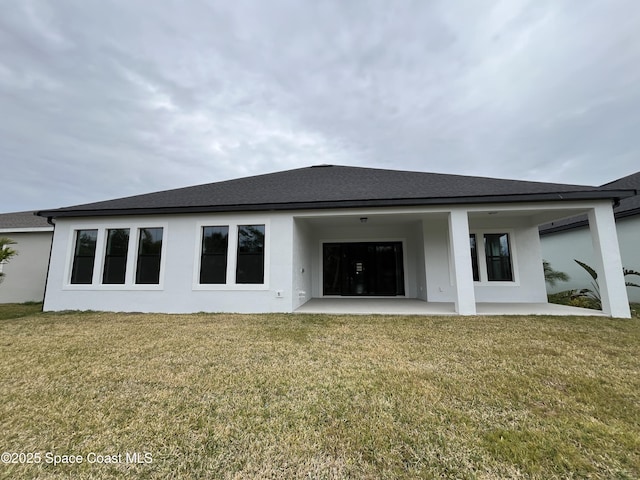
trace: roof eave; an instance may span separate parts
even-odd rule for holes
[[[0,228],[0,234],[13,233],[26,233],[49,232],[53,232],[53,226],[46,226],[44,227],[4,227]]]
[[[587,227],[589,226],[588,220],[578,220],[573,222],[561,225],[547,227],[541,228],[539,232],[541,236],[560,232],[570,230]],[[640,215],[640,208],[631,209],[619,212],[614,212],[614,218],[617,220],[637,215]]]
[[[504,195],[453,197],[384,199],[323,201],[276,203],[218,205],[205,205],[191,206],[139,208],[67,209],[46,210],[35,212],[38,216],[51,218],[72,217],[173,214],[228,212],[253,211],[274,211],[343,208],[387,207],[400,206],[421,206],[475,204],[484,204],[514,202],[568,201],[575,200],[595,200],[610,199],[615,201],[634,195],[636,190],[603,190],[601,191],[589,191]]]

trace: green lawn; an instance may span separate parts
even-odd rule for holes
[[[573,478],[640,479],[640,321],[568,317],[437,317],[277,315],[156,315],[100,313],[30,314],[14,319],[0,309],[0,451],[39,453],[40,464],[0,464],[0,478],[274,478],[383,478],[538,479]],[[51,455],[79,455],[83,463],[53,465]],[[109,459],[120,463],[89,463]]]

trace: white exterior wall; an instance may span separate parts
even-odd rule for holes
[[[42,301],[44,294],[49,257],[53,233],[44,229],[37,231],[21,232],[1,231],[0,237],[7,237],[18,243],[10,247],[18,251],[18,255],[13,257],[9,262],[2,265],[2,271],[5,275],[0,286],[0,303],[21,303],[29,301]]]
[[[436,302],[455,302],[455,291],[453,281],[453,275],[451,262],[450,247],[448,228],[448,216],[440,216],[423,220],[423,230],[426,279],[427,301]]]
[[[532,303],[546,302],[547,298],[541,254],[541,249],[537,227],[525,226],[515,226],[511,228],[472,228],[470,232],[485,233],[500,233],[505,232],[510,234],[512,262],[514,282],[475,282],[476,302],[500,302],[511,303],[515,302]],[[484,248],[480,242],[480,248]]]
[[[546,291],[540,253],[540,244],[537,227],[517,218],[501,219],[479,221],[475,219],[470,219],[469,232],[477,234],[480,263],[482,263],[483,252],[482,233],[508,233],[510,238],[514,282],[474,282],[475,302],[529,303],[546,302]],[[424,227],[428,301],[439,302],[455,302],[455,295],[451,258],[451,252],[449,247],[447,218],[439,219],[425,220]]]
[[[310,299],[312,295],[312,283],[314,272],[312,267],[313,263],[312,257],[314,252],[310,226],[303,222],[294,221],[293,226],[293,255],[292,276],[293,280],[292,295],[292,310],[294,310]]]
[[[207,215],[142,216],[83,219],[60,218],[57,222],[44,310],[86,309],[116,311],[162,312],[175,313],[204,311],[211,312],[287,312],[292,310],[292,217],[286,214],[213,214]],[[198,285],[201,227],[208,225],[229,225],[228,278],[234,278],[236,249],[233,232],[239,225],[265,224],[265,283],[261,285]],[[134,238],[130,241],[127,274],[127,285],[102,285],[101,280],[105,246],[105,228],[129,228],[133,238],[138,228],[163,227],[163,241],[162,264],[159,285],[133,285],[133,277],[137,245]],[[93,285],[73,285],[69,283],[76,229],[99,229],[94,272]]]
[[[425,250],[424,246],[425,244],[423,221],[414,224],[414,234],[410,243],[411,248],[414,252],[412,256],[415,266],[416,297],[427,302],[428,294],[428,289]]]
[[[618,234],[618,239],[623,267],[640,272],[640,214],[632,217],[623,218],[616,221],[616,227]],[[630,301],[640,303],[640,288],[636,287],[627,287],[627,291]],[[625,280],[636,284],[640,284],[640,276],[626,276]]]
[[[558,282],[555,287],[547,287],[551,293],[572,289],[591,288],[591,278],[588,273],[577,264],[574,259],[580,260],[594,267],[595,260],[589,226],[543,235],[541,239],[543,258],[548,261],[555,270],[567,273],[570,277],[569,282]],[[622,263],[625,268],[640,271],[640,215],[636,215],[616,220],[616,226]],[[627,293],[631,302],[640,302],[640,288],[632,287],[627,287]],[[640,284],[640,276],[628,276],[625,280]]]
[[[405,296],[433,302],[456,302],[455,271],[468,272],[467,265],[454,270],[450,238],[449,209],[445,208],[402,208],[281,212],[108,217],[82,219],[60,218],[57,223],[44,310],[86,309],[116,311],[170,312],[291,312],[311,298],[322,297],[322,242],[403,241]],[[482,233],[509,233],[514,282],[473,282],[474,302],[537,303],[546,301],[540,241],[537,228],[542,216],[553,217],[559,204],[545,205],[509,205],[491,206],[499,212],[457,207],[457,225],[464,227],[460,220],[468,218],[469,233],[477,233],[480,264],[483,260]],[[265,283],[261,285],[235,285],[236,237],[237,225],[265,224]],[[202,226],[229,225],[228,276],[227,285],[198,285]],[[135,238],[137,230],[146,227],[164,227],[160,285],[133,285],[137,245]],[[101,285],[105,246],[105,230],[112,228],[131,228],[126,285]],[[76,229],[99,229],[93,285],[70,285],[70,278]],[[462,254],[467,241],[456,243],[460,261],[468,262]],[[577,210],[585,208],[584,202],[570,206]],[[368,217],[368,222],[361,222],[360,217]]]

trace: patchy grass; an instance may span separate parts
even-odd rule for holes
[[[2,478],[364,478],[554,479],[565,478],[640,478],[640,321],[566,317],[434,317],[282,315],[161,315],[90,313],[39,314],[0,322],[0,445],[3,452],[40,452],[41,464],[0,464]],[[82,464],[54,466],[45,462],[45,454],[82,455]],[[126,453],[148,452],[150,463],[126,463]],[[111,455],[121,463],[89,463],[89,453]]]
[[[4,304],[0,304],[0,320],[23,317],[33,315],[41,312],[42,308],[42,303],[38,302],[28,302],[26,303],[22,303]]]

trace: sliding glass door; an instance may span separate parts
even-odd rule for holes
[[[323,295],[360,296],[388,296],[405,295],[402,242],[359,242],[357,243],[324,243],[323,248]]]

